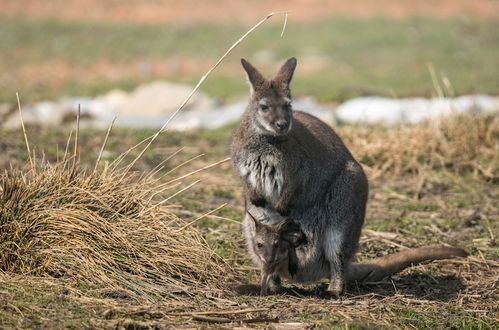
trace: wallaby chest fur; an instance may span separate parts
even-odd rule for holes
[[[241,123],[234,135],[232,141],[232,155],[235,169],[240,178],[246,183],[248,190],[253,190],[264,199],[265,203],[277,210],[288,211],[309,207],[317,203],[319,199],[323,199],[329,186],[342,171],[355,170],[361,174],[362,170],[353,158],[334,131],[318,119],[301,111],[293,111],[293,127],[286,136],[278,137],[266,135],[252,134],[247,128],[249,114],[245,114]]]

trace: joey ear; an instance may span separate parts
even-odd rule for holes
[[[276,75],[273,80],[276,84],[276,85],[285,90],[288,89],[294,73],[297,63],[297,61],[295,57],[291,57],[285,62]]]
[[[250,220],[248,222],[250,226],[251,232],[254,234],[256,234],[257,230],[261,225],[251,214],[252,213],[246,212],[249,217]]]
[[[242,57],[241,62],[241,63],[243,67],[247,74],[248,80],[249,81],[251,94],[253,94],[254,91],[259,89],[265,84],[266,80],[256,68],[250,63],[243,58]]]

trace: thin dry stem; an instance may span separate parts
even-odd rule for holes
[[[70,133],[67,140],[65,149],[64,158],[63,156],[63,161],[66,160],[68,155],[70,143],[72,136],[73,132],[74,131],[70,130]]]
[[[31,169],[35,169],[35,165],[33,160],[31,156],[30,146],[28,140],[25,127],[23,118],[22,114],[22,110],[20,101],[19,94],[20,93],[16,92],[16,96],[18,105],[18,109],[21,123],[22,128],[28,155],[31,167],[33,168]]]
[[[149,212],[153,209],[158,207],[164,204],[171,199],[182,193],[191,188],[195,185],[199,183],[202,180],[197,180],[183,188],[177,192],[161,201],[147,209],[144,210],[144,212]]]
[[[288,12],[285,12],[285,17],[283,27],[281,33],[281,38],[283,37],[287,24],[288,16]]]
[[[81,106],[82,105],[78,104],[77,111],[77,115],[76,126],[75,135],[74,152],[75,160],[76,162],[79,157],[79,154],[78,156],[79,150],[78,151],[79,146],[79,136],[80,120],[80,116]]]
[[[179,177],[171,180],[163,184],[169,184],[183,179],[197,173],[202,171],[213,167],[230,160],[230,157],[228,157],[224,159],[211,164],[203,167],[199,169],[193,171]]]
[[[429,71],[434,88],[436,90],[438,98],[443,98],[444,96],[443,90],[442,89],[438,81],[437,75],[434,67],[433,63],[429,62],[427,66]]]
[[[101,159],[107,143],[110,133],[112,129],[117,118],[116,116],[115,116],[110,124],[106,133],[105,138],[102,145],[97,159],[95,165],[93,172],[95,173],[96,169],[97,170],[99,163]]]
[[[225,203],[212,210],[207,212],[188,223],[184,226],[177,230],[178,232],[184,230],[201,219],[210,215],[227,205],[227,203]]]

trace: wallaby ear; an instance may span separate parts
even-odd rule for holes
[[[295,248],[301,245],[306,243],[306,238],[303,232],[300,227],[300,225],[292,220],[287,220],[282,223],[279,228],[280,232],[280,237],[284,240],[290,243]]]
[[[243,58],[242,57],[241,62],[241,63],[243,67],[247,74],[248,79],[250,86],[250,90],[251,94],[253,94],[255,90],[259,89],[265,84],[266,80],[256,68],[250,63]]]
[[[289,86],[293,76],[297,63],[296,57],[292,57],[287,60],[279,70],[277,74],[274,78],[273,80],[277,86],[284,90],[289,89]]]
[[[252,213],[246,212],[249,217],[250,221],[248,221],[251,230],[253,234],[256,234],[257,230],[261,225],[251,214]]]

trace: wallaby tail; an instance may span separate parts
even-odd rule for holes
[[[389,275],[396,273],[410,266],[426,261],[436,260],[457,257],[465,257],[469,255],[464,249],[456,247],[424,247],[405,250],[400,252],[375,259],[368,263],[355,263],[351,264],[347,273],[347,281],[378,281]]]

